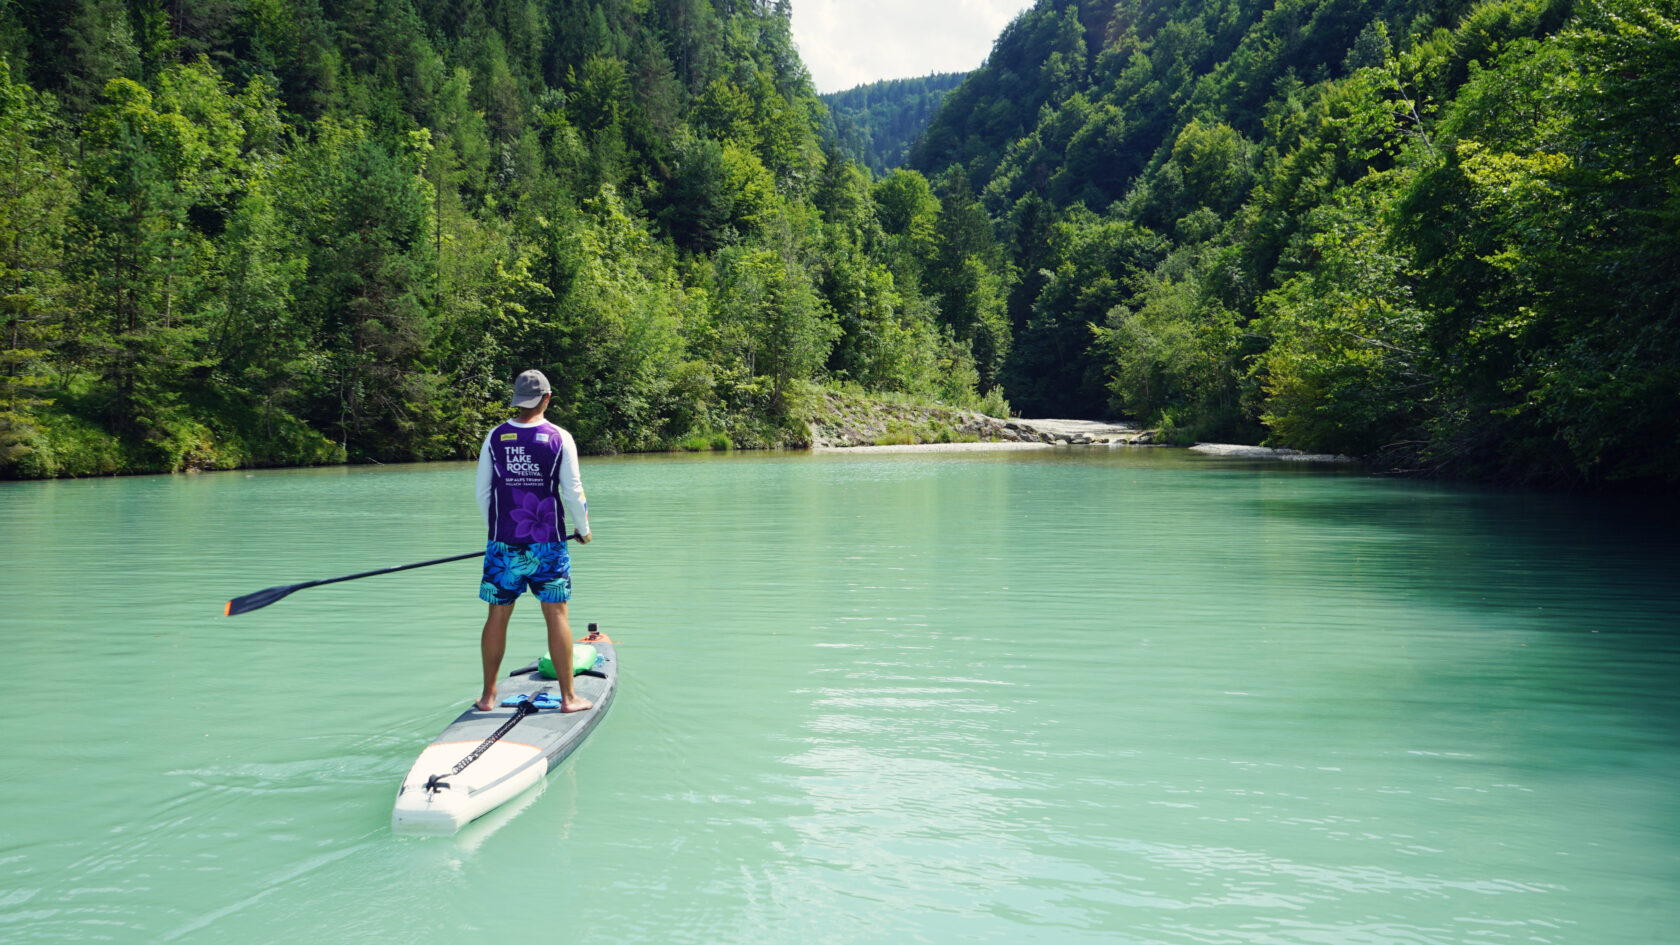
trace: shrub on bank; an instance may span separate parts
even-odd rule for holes
[[[716,431],[698,431],[690,433],[671,444],[671,451],[686,452],[727,451],[732,450],[732,444],[727,434]]]
[[[38,413],[8,412],[0,420],[0,477],[16,479],[71,477],[110,474],[126,470],[133,459],[118,439],[88,421],[50,409]]]

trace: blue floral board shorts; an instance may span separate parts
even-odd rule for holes
[[[500,605],[513,605],[527,587],[541,602],[567,602],[571,595],[571,585],[568,550],[564,541],[527,544],[509,544],[492,540],[487,543],[479,596],[483,601]]]

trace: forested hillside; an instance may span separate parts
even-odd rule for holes
[[[1016,20],[998,40],[988,62],[945,100],[912,164],[949,188],[973,191],[991,223],[996,252],[974,254],[1008,298],[990,333],[1008,344],[997,372],[1011,401],[1027,415],[1127,414],[1160,423],[1180,438],[1266,438],[1275,444],[1373,457],[1382,468],[1520,482],[1591,486],[1680,480],[1680,123],[1673,102],[1680,85],[1680,5],[1674,0],[1280,0],[1166,0],[1160,3],[1044,0]]]
[[[970,405],[995,384],[997,361],[967,313],[1001,305],[1002,282],[966,250],[989,223],[966,191],[950,202],[919,174],[903,170],[881,179],[822,150],[822,109],[791,43],[784,0],[20,0],[0,7],[0,477],[30,477],[200,467],[472,456],[485,426],[506,415],[506,384],[518,369],[539,366],[556,382],[555,415],[592,451],[777,442],[804,430],[790,420],[813,381]]]
[[[888,80],[863,85],[841,92],[821,96],[833,124],[825,130],[844,154],[880,175],[905,164],[912,147],[918,140],[947,94],[963,81],[965,73],[936,73],[920,78]]]

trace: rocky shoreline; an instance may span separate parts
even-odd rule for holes
[[[1156,434],[1131,423],[1070,420],[1003,419],[961,409],[904,404],[847,397],[825,390],[816,418],[809,421],[809,446],[814,450],[1004,444],[1031,446],[1082,445],[1153,445]]]
[[[1260,459],[1297,462],[1328,463],[1355,463],[1355,458],[1338,454],[1315,454],[1287,448],[1274,448],[1234,444],[1198,443],[1188,448],[1193,452],[1214,456],[1251,459]]]
[[[995,418],[973,411],[865,399],[824,391],[817,417],[809,422],[809,448],[819,451],[837,450],[877,452],[948,451],[968,449],[1040,449],[1058,446],[1157,446],[1157,431],[1143,429],[1133,422],[1054,419]],[[1306,453],[1298,450],[1233,444],[1197,443],[1189,451],[1219,457],[1317,463],[1355,463],[1348,456]]]

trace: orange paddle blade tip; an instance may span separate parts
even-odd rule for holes
[[[228,616],[231,615],[231,610],[232,602],[230,599],[224,606],[224,616]]]

